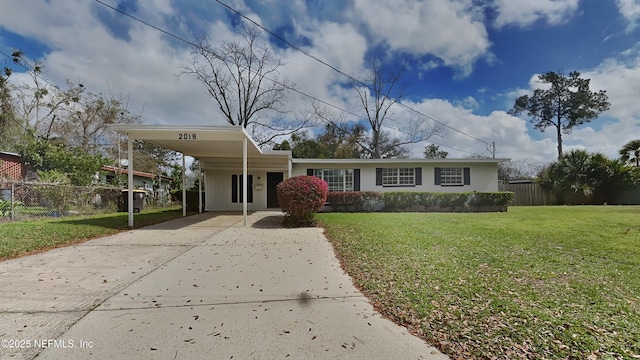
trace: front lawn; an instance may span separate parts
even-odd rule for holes
[[[0,260],[21,256],[30,253],[76,243],[89,239],[112,234],[129,229],[128,224],[128,213],[121,212],[108,214],[77,217],[50,218],[37,220],[7,223],[0,224]],[[182,217],[182,210],[177,207],[153,210],[147,210],[135,215],[134,228],[146,226]]]
[[[377,213],[359,214],[329,213],[317,215],[345,268],[378,310],[406,326],[455,359],[518,359],[640,359],[640,207],[576,207],[510,207],[507,213]]]

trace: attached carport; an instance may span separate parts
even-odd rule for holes
[[[187,214],[185,174],[185,155],[198,159],[201,167],[199,173],[200,181],[198,210],[203,213],[202,194],[202,166],[214,168],[242,167],[242,201],[243,223],[246,227],[248,211],[247,177],[249,166],[257,168],[278,168],[286,172],[286,177],[291,177],[291,151],[263,151],[247,133],[245,129],[239,126],[177,126],[155,125],[114,125],[113,130],[127,135],[128,149],[128,210],[128,226],[133,227],[133,172],[134,168],[133,155],[133,140],[140,140],[149,142],[164,148],[171,149],[182,154],[182,190],[183,217]]]

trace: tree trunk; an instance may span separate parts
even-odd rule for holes
[[[557,144],[558,156],[558,160],[560,160],[562,156],[563,152],[562,147],[562,137],[561,128],[560,124],[558,124],[557,129]]]

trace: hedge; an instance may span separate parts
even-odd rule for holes
[[[406,191],[384,192],[362,191],[364,192],[333,192],[328,194],[325,211],[346,212],[398,211],[430,211],[455,212],[506,211],[507,206],[515,197],[514,192],[472,192],[452,193],[430,192],[410,192]]]
[[[384,205],[383,198],[383,193],[372,191],[360,191],[356,192],[330,192],[327,196],[327,204],[334,212],[369,212],[378,211],[382,209]]]

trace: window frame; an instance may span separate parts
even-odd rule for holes
[[[329,192],[350,192],[355,191],[355,169],[351,168],[313,168],[313,175],[327,182]],[[340,182],[335,180],[341,178]],[[333,172],[338,172],[338,174],[332,173]],[[335,184],[341,184],[338,186]]]
[[[440,167],[440,186],[464,186],[464,167]],[[459,174],[449,174],[447,173],[454,170]],[[452,181],[452,179],[458,179],[459,177],[459,181]]]
[[[399,167],[397,168],[382,168],[382,187],[416,187],[416,168],[412,167]]]

